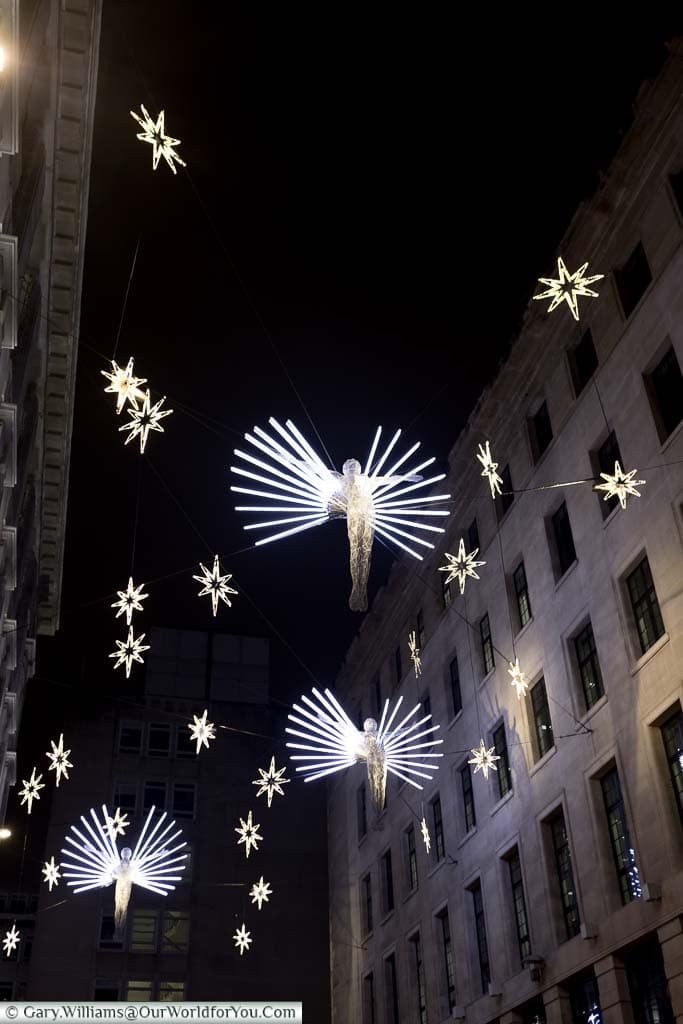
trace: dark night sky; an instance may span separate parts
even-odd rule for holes
[[[231,451],[243,431],[273,415],[292,418],[310,438],[311,426],[274,353],[274,344],[336,463],[366,453],[376,425],[409,427],[406,441],[420,440],[443,468],[450,445],[514,334],[537,277],[552,270],[557,245],[579,200],[591,194],[627,126],[638,86],[665,58],[664,42],[682,25],[643,14],[623,21],[545,8],[536,24],[522,11],[505,23],[487,7],[428,6],[272,4],[198,5],[176,0],[105,0],[96,113],[60,635],[39,641],[39,676],[32,684],[27,726],[42,751],[65,685],[81,684],[93,697],[125,686],[106,656],[125,627],[114,623],[110,595],[129,575],[140,456],[135,443],[125,448],[101,371],[112,354],[133,252],[141,244],[118,351],[119,363],[134,355],[137,369],[176,411],[149,442],[142,472],[134,577],[145,582],[187,567],[187,572],[150,587],[141,629],[155,624],[212,628],[208,599],[197,600],[191,566],[210,555],[184,517],[188,516],[215,551],[229,554],[247,543],[228,491]],[[219,615],[215,628],[272,635],[270,623],[323,684],[329,684],[361,619],[346,609],[349,587],[345,528],[339,522],[224,561],[261,612],[242,597]],[[151,168],[151,147],[137,141],[130,114],[142,102],[154,113],[165,107],[167,132],[181,139],[189,175]],[[275,693],[287,696],[312,682],[277,638],[273,650]],[[393,556],[376,545],[370,594],[385,580]],[[168,498],[157,473],[175,495],[184,513]]]

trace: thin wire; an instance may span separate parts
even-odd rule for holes
[[[130,290],[136,266],[137,258],[140,245],[140,235],[138,237],[126,289],[117,331],[114,348],[111,360],[113,362],[116,356],[126,311]]]

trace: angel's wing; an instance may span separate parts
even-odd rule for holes
[[[271,416],[268,423],[282,439],[284,445],[258,426],[254,428],[253,434],[245,433],[245,439],[263,458],[235,448],[234,454],[242,461],[242,465],[230,467],[232,472],[264,486],[261,490],[250,487],[230,486],[233,492],[266,499],[270,504],[236,506],[237,511],[252,513],[266,513],[266,518],[245,526],[245,530],[261,530],[276,527],[287,527],[256,540],[258,546],[317,526],[329,520],[328,503],[339,487],[339,474],[328,468],[291,420],[287,420],[284,427]]]
[[[94,809],[89,810],[93,825],[82,815],[80,820],[88,836],[75,826],[71,826],[70,833],[66,835],[65,842],[70,845],[60,851],[69,859],[61,862],[62,872],[67,883],[77,893],[110,885],[114,880],[116,870],[120,863],[120,855],[115,842],[107,835],[106,824],[108,815],[106,806],[102,805],[102,810],[104,817],[101,823]]]
[[[167,835],[176,825],[171,820],[160,833],[159,829],[166,819],[167,815],[164,811],[150,831],[149,826],[155,810],[154,805],[150,810],[131,857],[132,877],[134,884],[162,895],[175,888],[174,882],[180,881],[187,854],[178,854],[187,844],[183,841],[173,847],[172,845],[183,833],[179,828],[172,836]]]
[[[401,721],[392,731],[391,727],[403,700],[401,695],[387,721],[387,714],[390,701],[386,701],[378,732],[378,738],[385,750],[387,770],[419,789],[424,788],[410,776],[430,780],[438,765],[432,759],[442,757],[443,754],[427,749],[442,744],[442,740],[431,739],[423,742],[418,742],[421,738],[434,733],[440,726],[432,726],[418,732],[414,732],[431,720],[431,713],[410,725],[406,725],[422,707],[419,703]]]
[[[419,473],[436,460],[431,458],[402,473],[397,473],[401,466],[408,461],[420,446],[420,442],[416,443],[384,472],[383,468],[401,435],[401,429],[397,430],[381,456],[375,459],[382,431],[381,425],[377,430],[366,465],[363,471],[369,479],[374,506],[376,532],[420,560],[423,556],[404,540],[423,548],[431,549],[435,546],[415,532],[444,533],[443,529],[424,521],[446,517],[450,512],[442,509],[427,509],[423,506],[449,499],[450,494],[441,494],[422,497],[412,497],[413,492],[444,479],[445,474],[438,474],[425,479]]]
[[[294,704],[293,709],[297,714],[288,714],[288,720],[302,727],[302,731],[287,727],[285,731],[291,735],[305,739],[306,743],[287,742],[287,747],[307,753],[290,754],[291,760],[304,762],[295,770],[303,773],[307,782],[344,769],[357,761],[357,752],[362,736],[330,691],[326,689],[323,696],[315,687],[312,692],[318,704],[304,694],[301,699],[311,711]]]

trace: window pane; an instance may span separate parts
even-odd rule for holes
[[[544,679],[540,679],[531,689],[531,700],[539,758],[544,756],[547,751],[551,749],[554,743],[553,731]]]
[[[659,605],[647,557],[644,557],[638,565],[628,576],[626,580],[633,614],[636,625],[641,652],[644,653],[665,633]]]
[[[520,859],[519,853],[516,849],[508,861],[514,917],[519,949],[520,962],[531,953],[531,947]]]
[[[197,758],[196,747],[196,741],[193,741],[190,736],[190,729],[186,726],[178,725],[176,733],[176,755],[180,757]]]
[[[494,773],[497,781],[498,791],[499,798],[503,797],[512,790],[512,780],[504,725],[502,723],[493,733],[493,742],[495,751],[499,758],[497,765],[498,771]]]
[[[185,983],[182,981],[161,981],[159,985],[159,1001],[182,1001],[185,997]]]
[[[165,810],[166,798],[166,783],[161,781],[145,781],[143,789],[143,812],[148,813],[154,807],[159,811]]]
[[[591,622],[589,622],[575,638],[574,642],[578,668],[586,709],[590,709],[602,696],[604,692],[600,666]]]
[[[563,814],[560,812],[550,823],[550,828],[564,920],[567,940],[577,935],[580,929],[580,920],[577,896],[574,883],[570,848]]]
[[[159,756],[168,757],[170,748],[170,725],[154,723],[149,725],[147,751],[149,756]]]
[[[382,902],[382,911],[386,916],[394,907],[393,877],[391,851],[387,851],[381,858],[380,867],[381,882]]]
[[[114,786],[113,801],[114,809],[120,808],[122,813],[126,813],[130,816],[134,816],[137,809],[137,788],[136,784],[122,781],[116,781]]]
[[[465,831],[468,832],[476,826],[476,817],[473,792],[471,772],[469,764],[465,764],[460,771],[462,793],[463,799],[463,813],[464,817]]]
[[[449,673],[451,697],[453,716],[457,715],[462,708],[462,700],[459,673],[459,668],[457,656],[451,660],[449,667]]]
[[[602,789],[612,851],[622,903],[626,904],[642,895],[639,874],[631,841],[624,802],[618,774],[615,767],[600,779]]]
[[[535,460],[538,460],[548,447],[552,439],[553,435],[549,414],[545,400],[531,419],[531,434],[532,448]]]
[[[387,1005],[387,1024],[400,1024],[398,989],[398,985],[395,956],[392,954],[385,959],[385,994]]]
[[[441,927],[442,950],[444,961],[444,976],[446,984],[447,1005],[450,1013],[456,1005],[455,972],[454,956],[448,911],[446,910],[439,915],[439,920]]]
[[[519,622],[519,627],[522,628],[529,622],[532,616],[530,604],[528,587],[524,564],[522,561],[513,574],[513,580],[516,598],[517,610]]]
[[[163,917],[162,940],[162,952],[183,952],[187,950],[189,937],[189,914],[175,911],[165,911]]]
[[[567,987],[569,991],[571,1012],[573,1024],[601,1024],[601,1012],[597,982],[593,974],[583,975],[572,980]]]
[[[118,982],[113,981],[96,981],[94,992],[94,1001],[103,1001],[110,1002],[119,1000],[119,991]]]
[[[470,553],[475,549],[480,549],[480,543],[478,525],[475,517],[470,524],[467,531],[468,539],[468,549]]]
[[[157,918],[157,911],[135,910],[132,916],[132,922],[130,934],[130,950],[136,952],[156,952]]]
[[[481,886],[478,882],[471,890],[474,911],[476,936],[480,970],[482,993],[486,993],[491,979],[485,920]]]
[[[418,872],[416,846],[415,831],[414,826],[411,825],[404,834],[406,857],[406,879],[408,890],[412,891],[418,886]]]
[[[440,798],[436,797],[431,803],[433,824],[433,844],[434,858],[437,862],[443,859],[445,854],[443,827]]]
[[[411,937],[410,942],[413,948],[414,976],[415,984],[417,1020],[418,1024],[426,1024],[427,1020],[426,997],[426,991],[421,939],[419,933]]]
[[[151,980],[129,980],[127,984],[126,999],[129,1001],[151,1001],[152,997],[152,984]]]
[[[374,975],[371,973],[365,976],[363,983],[363,1024],[376,1024],[377,1019],[376,1014],[375,989],[374,986]]]
[[[650,375],[649,381],[650,385],[649,390],[654,412],[660,440],[664,441],[678,425],[683,417],[683,379],[680,366],[673,347],[670,347]]]
[[[487,613],[480,621],[480,632],[482,656],[484,675],[486,675],[493,670],[495,663],[493,646],[490,627],[490,621]]]
[[[639,242],[624,265],[619,269],[615,269],[614,274],[625,318],[629,317],[637,305],[652,279],[651,272],[642,243]]]
[[[562,504],[552,517],[552,524],[559,571],[561,577],[576,560],[576,555],[566,503]]]
[[[126,753],[139,754],[141,750],[142,740],[142,723],[132,722],[122,722],[120,726],[119,737],[119,753]]]
[[[598,361],[590,329],[587,329],[579,342],[570,354],[570,364],[575,393],[578,397],[589,381],[598,365]]]
[[[673,791],[681,819],[683,823],[683,712],[679,709],[662,724],[662,733]]]
[[[624,956],[624,962],[636,1024],[674,1024],[675,1019],[669,995],[661,948],[657,938],[653,938],[640,943]]]
[[[173,813],[174,817],[193,818],[195,810],[195,789],[194,785],[188,784],[175,783],[173,793]]]

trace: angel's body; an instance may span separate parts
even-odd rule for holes
[[[358,751],[358,759],[366,761],[369,786],[373,802],[378,812],[382,811],[385,801],[387,774],[386,752],[378,737],[378,726],[376,720],[369,718],[364,721],[364,727]]]
[[[121,850],[120,864],[112,872],[112,876],[115,883],[115,915],[114,919],[116,931],[120,930],[125,925],[127,910],[132,890],[134,869],[131,860],[132,850],[126,847]]]

